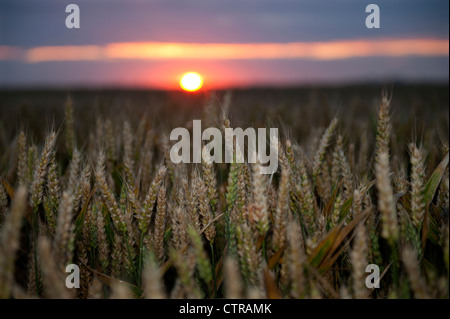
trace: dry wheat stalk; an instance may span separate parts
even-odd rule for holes
[[[204,232],[205,236],[210,243],[213,245],[216,234],[216,227],[212,221],[214,217],[211,211],[211,206],[209,205],[209,201],[207,195],[207,188],[205,184],[201,178],[198,176],[195,182],[197,184],[198,196],[199,203],[198,204],[199,208],[199,212],[202,218],[201,219],[202,229],[205,228]]]
[[[67,265],[72,261],[73,248],[74,232],[74,226],[72,223],[72,205],[73,197],[69,192],[64,191],[62,195],[61,201],[58,213],[55,234],[53,243],[54,255],[54,259],[58,268],[64,270]]]
[[[325,153],[330,144],[333,135],[338,123],[338,119],[334,118],[328,127],[323,134],[316,152],[314,158],[312,170],[312,174],[315,182],[319,176],[322,172],[322,165],[325,158]]]
[[[164,245],[165,225],[166,213],[167,209],[166,200],[166,189],[164,184],[162,184],[159,190],[158,194],[157,203],[157,207],[155,219],[155,226],[154,231],[153,244],[155,251],[156,256],[159,261],[162,262],[164,261],[165,249]]]
[[[338,164],[340,173],[339,176],[343,181],[343,185],[344,191],[343,193],[344,201],[351,197],[353,192],[353,177],[348,159],[345,155],[344,150],[343,143],[343,139],[341,135],[338,135],[337,142]]]
[[[75,148],[73,151],[73,153],[68,172],[68,175],[66,187],[68,191],[75,192],[76,187],[78,183],[80,172],[81,153]]]
[[[356,234],[355,238],[353,242],[353,248],[350,254],[352,266],[353,293],[355,298],[360,299],[364,299],[368,298],[368,293],[369,291],[365,285],[365,281],[366,277],[365,268],[367,265],[367,251],[368,247],[367,242],[366,228],[363,222],[360,222],[356,229]]]
[[[14,196],[9,214],[6,217],[4,224],[0,230],[0,298],[8,298],[10,295],[10,290],[13,285],[14,279],[14,265],[16,257],[16,252],[19,248],[20,242],[20,231],[22,224],[22,219],[25,213],[27,193],[25,186],[20,186],[16,191]]]
[[[390,174],[389,157],[387,153],[380,153],[376,165],[376,184],[378,192],[378,208],[381,213],[382,227],[382,236],[389,241],[391,245],[395,245],[399,234],[398,229],[397,214],[391,181]]]
[[[291,172],[288,164],[283,152],[280,150],[279,154],[283,154],[280,159],[281,169],[281,180],[279,185],[278,196],[278,200],[276,210],[274,217],[274,222],[272,242],[272,247],[274,251],[277,251],[284,246],[286,239],[286,225],[288,217],[289,209],[289,179]]]
[[[47,222],[51,232],[54,233],[56,225],[55,220],[55,213],[58,209],[60,197],[60,190],[58,174],[57,170],[57,166],[55,158],[55,151],[51,156],[50,163],[48,168],[47,181],[47,191],[48,193],[47,202],[43,204],[48,208],[45,209]]]
[[[214,169],[214,165],[211,158],[210,154],[208,154],[207,149],[203,146],[202,153],[202,165],[203,179],[205,183],[207,190],[207,194],[212,211],[214,214],[216,207],[218,198],[217,187],[216,173]]]
[[[171,215],[172,233],[172,240],[176,249],[179,250],[184,246],[187,240],[187,235],[186,231],[187,227],[187,217],[185,211],[181,207],[177,205],[173,211]]]
[[[291,283],[290,289],[290,293],[293,298],[299,298],[303,297],[305,290],[305,277],[304,273],[303,264],[306,260],[306,257],[304,249],[303,237],[300,225],[296,221],[292,221],[287,227],[287,240],[288,244],[287,257],[287,264],[289,268],[289,275]]]
[[[389,154],[389,146],[391,130],[392,129],[390,119],[390,98],[388,98],[387,94],[383,93],[380,106],[379,113],[379,117],[377,125],[376,148],[376,159],[378,162],[380,154]]]
[[[260,271],[261,265],[261,255],[259,251],[257,251],[256,244],[255,233],[251,231],[251,228],[245,222],[241,224],[238,224],[236,228],[237,248],[238,253],[240,258],[241,270],[245,279],[252,285],[257,285],[259,281],[258,275]]]
[[[143,234],[147,231],[150,224],[152,213],[157,197],[159,189],[167,171],[166,166],[161,166],[155,176],[150,186],[147,194],[143,203],[142,208],[136,216],[138,220],[139,224],[139,229]]]
[[[415,145],[412,142],[409,146],[409,150],[411,154],[411,210],[412,220],[416,228],[420,229],[422,224],[425,213],[424,191],[425,189],[425,157],[422,150]]]
[[[101,194],[104,202],[109,212],[114,223],[118,230],[124,233],[126,232],[126,224],[123,216],[119,209],[117,202],[113,194],[110,190],[107,184],[105,176],[105,168],[104,163],[105,157],[103,151],[99,152],[97,164],[94,174]]]
[[[98,252],[98,258],[103,272],[107,272],[109,265],[109,248],[107,239],[106,234],[104,217],[102,211],[100,210],[101,211],[97,211],[97,216],[96,220],[97,226],[97,230]]]
[[[41,203],[43,198],[43,188],[48,167],[54,148],[56,140],[56,133],[52,131],[47,137],[45,143],[38,165],[34,171],[31,187],[30,193],[31,193],[30,200],[30,204],[35,211]]]
[[[260,174],[260,163],[255,164],[251,165],[251,178],[252,176],[251,184],[253,199],[251,205],[252,209],[247,210],[252,213],[247,216],[252,226],[254,224],[261,235],[265,235],[269,229],[269,215],[266,192],[267,194],[267,180],[264,174]]]

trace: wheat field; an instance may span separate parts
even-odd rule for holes
[[[334,298],[377,298],[449,298],[449,154],[448,87],[399,87],[391,89],[361,87],[291,90],[238,90],[231,92],[215,92],[195,96],[178,93],[114,92],[1,92],[0,114],[0,298]],[[272,175],[259,174],[259,165],[246,163],[174,164],[169,157],[171,129],[179,126],[191,129],[192,119],[201,119],[205,127],[279,127],[280,133],[278,171]],[[66,288],[66,267],[70,264],[78,265],[80,272],[80,288]],[[367,288],[367,265],[378,265],[380,273],[379,288]]]

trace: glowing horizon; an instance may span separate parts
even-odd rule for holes
[[[64,63],[64,67],[73,70],[56,80],[50,80],[54,83],[81,83],[152,87],[166,89],[176,89],[183,74],[191,70],[196,70],[202,75],[205,90],[213,88],[248,86],[263,84],[287,85],[292,83],[326,81],[346,81],[354,79],[365,79],[404,75],[412,78],[416,68],[412,65],[400,73],[394,66],[403,61],[393,59],[389,67],[374,69],[373,64],[361,65],[359,59],[385,58],[402,59],[415,58],[449,58],[449,40],[428,38],[400,39],[387,38],[370,40],[340,40],[315,42],[265,43],[192,43],[158,42],[133,42],[113,43],[102,45],[79,45],[41,46],[26,48],[14,46],[0,46],[0,61],[14,61],[14,64],[26,67],[40,68],[42,72],[47,72],[49,66],[45,63]],[[313,70],[302,63],[329,63],[334,61],[359,65],[356,67],[331,71],[317,66]],[[89,67],[84,73],[74,73],[72,66],[79,61],[87,65],[96,65],[93,69]],[[301,73],[294,73],[286,65],[287,61],[291,61]],[[90,73],[94,69],[105,68],[102,65],[112,65],[107,71]],[[119,71],[121,64],[124,69],[120,73],[112,74]],[[124,68],[123,63],[133,66]],[[421,64],[422,75],[425,65]],[[274,65],[285,66],[279,68]]]

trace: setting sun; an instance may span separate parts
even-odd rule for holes
[[[203,80],[201,76],[198,73],[194,72],[188,72],[183,75],[180,81],[180,84],[181,88],[187,91],[195,91],[199,90],[202,86],[203,84]]]

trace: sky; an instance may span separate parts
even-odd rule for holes
[[[203,76],[205,88],[245,87],[250,86],[292,86],[306,84],[355,83],[379,81],[434,82],[449,83],[449,2],[444,0],[319,0],[126,0],[0,0],[0,87],[93,87],[112,86],[175,89],[182,74],[194,70]],[[65,23],[67,14],[64,9],[72,2],[80,7],[80,29],[67,29]],[[364,23],[368,14],[365,9],[372,2],[380,7],[380,29],[368,29]]]

